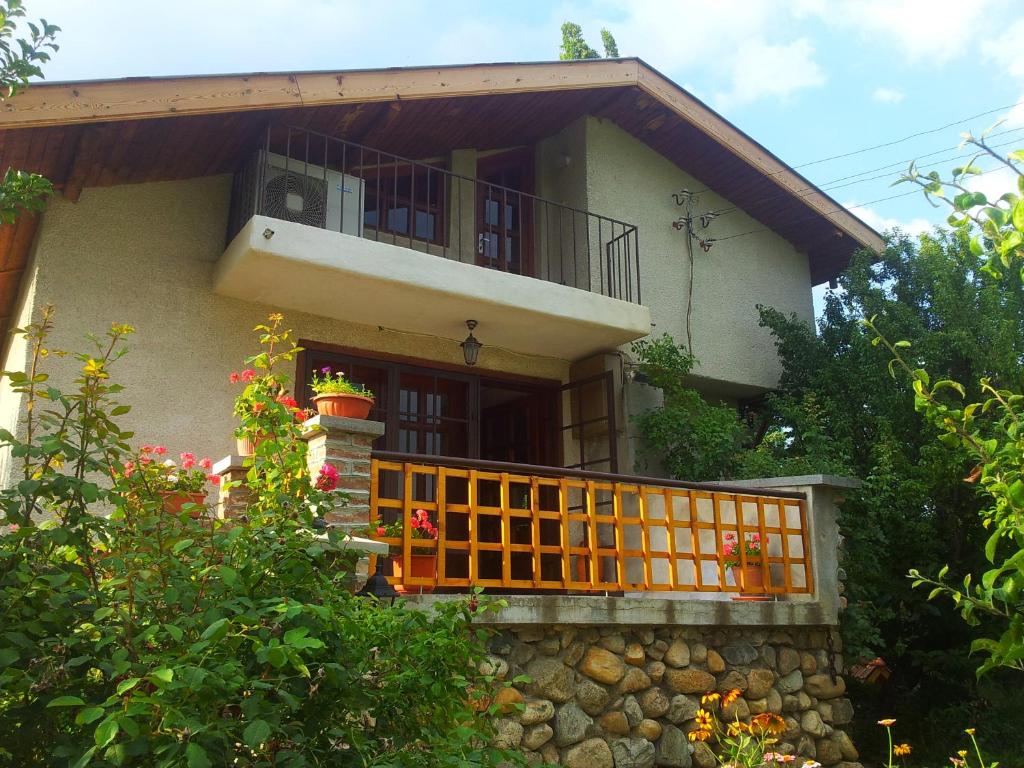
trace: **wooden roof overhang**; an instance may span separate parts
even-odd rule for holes
[[[0,160],[3,166],[42,173],[73,201],[85,187],[179,179],[233,172],[260,143],[267,124],[276,122],[305,127],[411,158],[431,157],[460,147],[497,148],[532,143],[559,130],[585,113],[613,121],[809,255],[813,282],[829,280],[845,267],[853,251],[861,246],[881,250],[881,236],[769,152],[681,88],[637,58],[572,62],[479,65],[330,72],[230,75],[35,84],[0,108]],[[0,321],[6,328],[35,231],[35,219],[24,216],[17,224],[0,228]]]

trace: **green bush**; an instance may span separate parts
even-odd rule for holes
[[[244,517],[224,522],[192,504],[173,515],[133,461],[145,462],[152,452],[134,453],[115,419],[128,409],[115,401],[120,387],[111,380],[132,328],[115,325],[91,352],[76,357],[81,368],[72,391],[54,389],[43,366],[55,356],[45,347],[53,316],[48,308],[39,322],[24,329],[33,350],[29,371],[4,374],[29,405],[22,438],[3,431],[0,440],[24,466],[20,481],[0,494],[0,625],[0,755],[11,765],[135,766],[398,766],[489,765],[509,756],[488,747],[488,717],[478,701],[495,682],[481,673],[486,634],[470,626],[477,600],[448,603],[429,614],[353,596],[347,588],[351,564],[334,531],[322,535],[314,522],[338,500],[331,475],[310,479],[295,409],[277,365],[292,360],[296,350],[278,315],[259,330],[265,350],[248,361],[252,371],[240,400],[245,430],[265,437],[247,471],[251,497]]]

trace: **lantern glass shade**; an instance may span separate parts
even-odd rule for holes
[[[472,332],[478,323],[474,320],[467,320],[466,324],[470,332],[467,338],[460,345],[463,350],[465,362],[467,366],[474,366],[477,362],[482,345],[475,337]]]

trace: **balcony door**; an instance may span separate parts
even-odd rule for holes
[[[532,194],[534,190],[533,153],[531,149],[520,149],[481,158],[477,167],[477,264],[491,269],[533,276]]]

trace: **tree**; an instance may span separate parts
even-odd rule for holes
[[[985,616],[992,620],[995,635],[975,639],[970,650],[986,656],[978,671],[979,676],[1000,667],[1024,672],[1024,394],[1011,388],[1020,386],[1019,376],[1004,382],[989,374],[976,379],[980,393],[969,392],[959,378],[935,376],[924,368],[910,341],[889,342],[873,316],[863,322],[874,335],[872,341],[885,347],[893,355],[889,371],[900,372],[913,386],[915,408],[940,430],[939,441],[967,455],[974,464],[966,482],[978,483],[986,502],[980,518],[988,535],[983,554],[991,567],[982,574],[967,572],[959,586],[948,582],[949,564],[933,576],[923,575],[918,568],[911,571],[915,586],[931,586],[930,598],[949,595],[967,623],[977,627]],[[928,197],[940,200],[953,208],[948,221],[970,243],[970,253],[983,262],[979,270],[999,283],[1019,285],[1024,269],[1024,149],[1001,157],[981,138],[966,135],[965,144],[977,147],[978,155],[965,165],[955,169],[950,179],[942,179],[936,171],[922,176],[913,165],[902,180],[920,185]],[[992,201],[969,185],[973,177],[984,172],[973,162],[980,156],[995,158],[1014,178],[1017,186]]]
[[[605,58],[619,58],[619,53],[616,41],[611,32],[607,28],[602,28],[600,33],[604,50]]]
[[[50,53],[59,50],[54,41],[60,28],[41,19],[38,23],[26,22],[29,32],[28,38],[16,38],[17,22],[27,16],[21,0],[0,0],[0,101],[7,101],[21,91],[33,77],[43,78],[41,66],[50,60]],[[52,192],[52,184],[40,175],[17,170],[9,167],[0,182],[0,223],[10,224],[21,211],[37,212],[43,209],[46,199]]]
[[[575,60],[600,58],[598,52],[589,46],[583,37],[580,25],[567,21],[561,26],[562,40],[559,56],[560,60]],[[610,31],[606,29],[601,29],[601,38],[606,58],[613,58],[619,55],[616,42]]]

